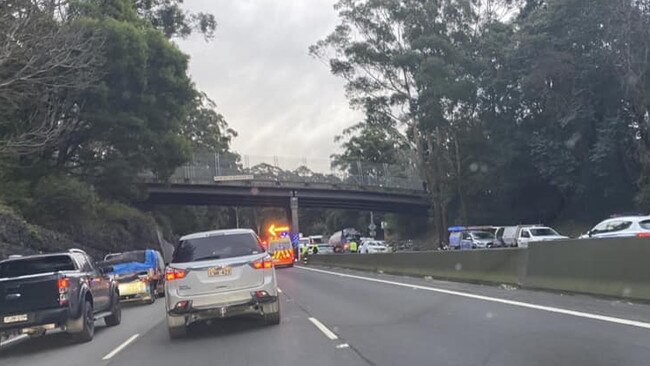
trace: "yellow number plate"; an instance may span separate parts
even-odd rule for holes
[[[232,274],[232,268],[230,267],[212,267],[207,270],[208,276],[210,277],[223,276],[227,276]]]

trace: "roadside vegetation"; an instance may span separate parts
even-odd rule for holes
[[[352,106],[365,112],[365,119],[341,135],[343,153],[333,156],[335,163],[358,160],[392,164],[417,164],[431,195],[434,227],[440,243],[446,242],[446,228],[453,225],[545,223],[581,230],[613,214],[649,211],[650,183],[650,0],[386,0],[338,0],[336,7],[340,21],[332,33],[310,47],[311,55],[328,62],[332,73],[346,81],[346,91]]]
[[[0,199],[3,203],[1,214],[62,233],[78,246],[92,247],[104,252],[156,246],[156,215],[143,212],[128,205],[144,195],[137,186],[139,173],[149,171],[163,180],[188,159],[193,148],[206,148],[222,152],[228,151],[230,138],[235,135],[215,108],[215,104],[197,89],[188,75],[188,57],[174,44],[173,39],[197,33],[209,41],[214,34],[216,23],[213,15],[187,12],[180,8],[182,1],[81,0],[64,2],[49,0],[7,0],[0,3]],[[40,228],[34,228],[34,236],[39,236]]]

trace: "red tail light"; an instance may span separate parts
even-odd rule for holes
[[[650,238],[650,232],[641,232],[636,234],[636,237],[641,238]]]
[[[60,306],[64,306],[68,304],[69,300],[68,296],[68,292],[70,285],[70,280],[71,279],[63,277],[65,278],[59,278],[57,283],[58,287],[59,295],[59,302]]]
[[[182,269],[178,269],[170,267],[166,268],[166,273],[165,277],[167,281],[171,281],[185,278],[187,274],[187,271]]]
[[[269,258],[264,258],[260,259],[250,263],[251,267],[255,269],[269,269],[273,267],[273,263],[271,259]]]

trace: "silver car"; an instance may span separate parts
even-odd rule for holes
[[[165,295],[168,330],[171,338],[186,336],[188,324],[210,319],[230,317],[247,314],[259,314],[267,324],[280,324],[280,306],[278,295],[276,276],[271,257],[263,249],[254,231],[246,229],[233,229],[204,232],[183,236],[177,245],[171,262],[166,270]]]

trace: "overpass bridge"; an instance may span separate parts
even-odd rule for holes
[[[315,172],[308,168],[304,159],[295,168],[279,167],[283,162],[279,158],[268,159],[251,166],[248,159],[211,153],[195,154],[190,163],[176,170],[169,180],[163,182],[158,180],[151,174],[141,175],[148,194],[145,204],[159,204],[280,207],[290,210],[293,226],[297,228],[298,207],[362,210],[378,212],[426,215],[429,209],[429,197],[413,165],[395,166],[354,161],[341,168],[332,168],[326,172]]]

